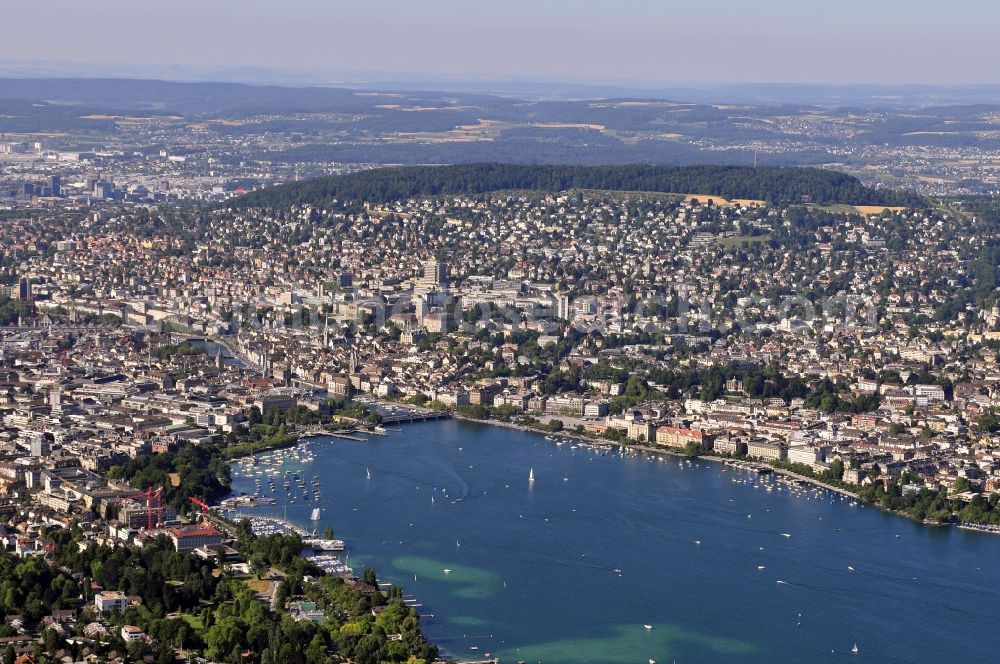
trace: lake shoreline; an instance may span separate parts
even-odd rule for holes
[[[694,456],[665,447],[652,447],[627,440],[617,441],[595,439],[572,431],[551,431],[513,422],[477,419],[456,413],[450,413],[453,419],[468,423],[501,428],[544,436],[556,436],[576,441],[587,446],[601,448],[622,448],[653,454],[682,458],[695,458],[721,463],[736,461],[754,464],[772,473],[817,487],[857,501],[858,505],[873,507],[884,513],[903,518],[928,527],[956,527],[962,530],[1000,536],[1000,528],[982,524],[957,522],[941,523],[918,519],[905,512],[888,509],[877,504],[864,501],[858,493],[788,469],[775,466],[763,462],[717,455],[710,453],[700,453]],[[336,438],[328,433],[297,435],[295,439],[288,442],[271,444],[238,457],[229,457],[231,462],[261,453],[294,446],[306,439],[327,437]]]
[[[550,435],[568,438],[595,447],[619,447],[651,453],[683,458],[695,458],[724,463],[728,461],[739,461],[756,464],[767,468],[769,472],[803,481],[815,486],[830,490],[860,501],[858,494],[843,488],[828,484],[814,477],[799,474],[793,471],[750,459],[743,459],[706,453],[691,455],[665,447],[653,447],[629,441],[602,441],[587,437],[571,431],[552,432],[521,424],[491,420],[480,420],[455,414],[454,419],[478,424],[496,426],[545,436]]]
[[[858,493],[839,486],[829,484],[817,478],[808,476],[763,462],[716,455],[709,453],[700,453],[694,456],[667,448],[651,447],[630,441],[600,441],[581,435],[574,431],[563,431],[555,432],[517,423],[494,420],[481,420],[453,413],[454,419],[477,424],[504,428],[546,436],[551,435],[567,438],[595,447],[619,447],[675,457],[702,459],[715,462],[742,461],[759,465],[767,468],[769,472],[803,482],[815,487],[824,489],[855,500],[859,506],[873,507],[884,513],[903,518],[920,524],[924,526],[938,528],[953,527],[972,532],[995,535],[1000,535],[1000,527],[971,523],[941,523],[918,519],[904,512],[885,508],[877,504],[864,501]]]

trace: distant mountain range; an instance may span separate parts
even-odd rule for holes
[[[694,103],[801,104],[829,107],[852,106],[895,108],[918,108],[943,105],[1000,104],[1000,85],[896,85],[757,82],[753,83],[621,81],[592,82],[488,77],[468,77],[351,70],[283,69],[259,67],[207,67],[14,61],[0,61],[0,78],[65,78],[144,79],[185,82],[241,83],[251,85],[274,85],[286,87],[340,87],[363,90],[400,91],[430,91],[503,96],[537,100],[570,100],[604,98],[630,98],[663,99]],[[8,96],[0,89],[0,98]]]

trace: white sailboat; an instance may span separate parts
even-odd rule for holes
[[[535,481],[535,477],[534,473],[533,468],[531,468],[529,474],[529,482],[533,483]]]
[[[369,469],[366,468],[366,477],[368,480],[372,479],[372,476]]]
[[[858,647],[856,643],[855,643],[852,648],[851,650],[852,654],[857,654],[860,652]]]

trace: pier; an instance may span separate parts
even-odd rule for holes
[[[361,431],[354,430],[342,431],[329,431],[325,429],[317,427],[303,429],[299,433],[300,438],[315,437],[331,437],[354,441],[355,442],[365,442],[367,439],[354,434],[361,433],[368,433]]]

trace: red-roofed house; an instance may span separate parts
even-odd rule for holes
[[[169,527],[165,531],[178,552],[187,552],[203,546],[215,546],[222,543],[223,537],[221,532],[208,522],[195,525],[186,525]]]

